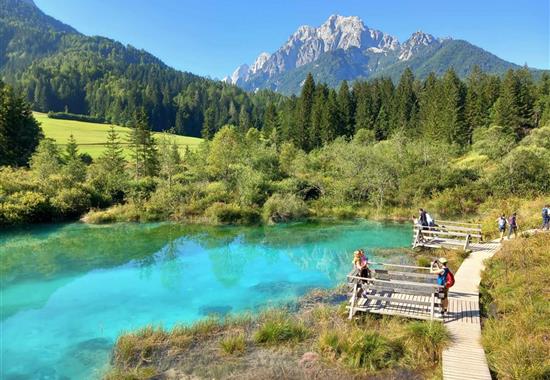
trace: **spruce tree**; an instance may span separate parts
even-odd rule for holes
[[[403,72],[396,90],[395,101],[395,110],[396,114],[395,117],[396,127],[407,132],[410,135],[416,135],[416,126],[413,124],[416,119],[416,113],[418,109],[417,98],[414,88],[414,76],[410,68],[407,67]]]
[[[513,70],[511,69],[505,73],[500,90],[500,95],[493,108],[493,113],[492,117],[493,123],[497,125],[511,127],[514,131],[518,132],[521,124],[520,109],[519,111],[518,102],[520,90],[520,84]]]
[[[348,84],[346,80],[343,80],[339,89],[337,100],[338,100],[339,118],[340,123],[337,127],[337,134],[343,136],[352,136],[354,131],[354,123],[353,119],[354,107],[352,96],[350,92]]]
[[[271,135],[273,130],[276,130],[278,127],[278,121],[279,123],[278,116],[276,107],[271,101],[268,105],[264,114],[263,123],[263,127],[262,131],[264,135],[264,137],[269,138]]]
[[[204,120],[201,134],[203,138],[208,139],[212,139],[215,133],[216,133],[215,122],[215,110],[211,107],[209,107],[205,112],[204,116]]]
[[[77,160],[79,159],[78,150],[78,145],[75,138],[74,137],[71,133],[68,139],[65,151],[65,157],[67,162],[70,161]]]
[[[312,148],[316,148],[322,145],[323,137],[323,121],[327,100],[328,89],[326,85],[318,85],[315,91],[315,96],[313,105],[312,110],[312,116],[311,125],[309,133],[309,146]]]
[[[38,122],[34,119],[30,106],[26,103],[22,97],[16,95],[10,86],[6,85],[0,80],[0,166],[4,165],[23,166],[28,164],[29,159],[37,147],[41,138],[43,138],[43,134]]]
[[[239,117],[239,126],[240,132],[244,134],[252,127],[251,123],[250,116],[245,106],[246,105],[242,105],[240,110]]]
[[[297,113],[296,117],[297,117],[296,127],[292,134],[295,144],[299,147],[306,150],[310,149],[309,142],[309,136],[311,125],[311,118],[315,92],[315,83],[312,74],[309,73],[302,88],[298,102]]]
[[[134,117],[134,124],[131,133],[130,131],[129,145],[131,154],[133,171],[134,171],[134,178],[138,179],[145,176],[155,176],[158,171],[158,155],[156,142],[151,132],[147,115],[143,108],[138,111]]]
[[[323,143],[327,143],[333,140],[337,137],[338,130],[337,130],[341,122],[339,118],[340,114],[338,101],[336,92],[334,89],[330,89],[328,93],[326,104],[324,108],[322,117],[321,126],[321,139]]]
[[[470,137],[467,126],[465,122],[464,112],[465,96],[465,89],[463,84],[451,67],[445,74],[442,80],[442,92],[440,101],[442,106],[439,118],[446,142],[451,143],[456,143],[461,146],[465,145],[470,141]]]

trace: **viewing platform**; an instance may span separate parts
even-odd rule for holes
[[[483,238],[480,224],[450,221],[438,221],[436,225],[432,226],[422,226],[418,224],[414,224],[413,232],[414,232],[412,247],[415,248],[419,247],[460,249],[465,251],[469,251],[471,243],[475,240],[479,243],[483,242]]]

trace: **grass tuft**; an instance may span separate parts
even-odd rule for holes
[[[243,332],[235,335],[230,335],[222,339],[220,343],[220,347],[223,353],[230,355],[240,355],[244,353],[246,347],[246,343],[245,338]]]
[[[264,320],[254,335],[254,341],[259,344],[272,345],[277,345],[283,343],[297,343],[306,339],[309,335],[309,331],[305,326],[303,322],[291,317],[288,313],[284,312],[271,311],[263,315]]]

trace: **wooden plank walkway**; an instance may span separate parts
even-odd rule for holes
[[[443,351],[443,380],[492,380],[489,370],[484,350],[481,344],[481,334],[479,296],[479,286],[481,273],[484,268],[484,260],[492,257],[501,247],[497,240],[490,243],[469,245],[472,252],[464,261],[455,275],[455,284],[449,292],[449,311],[443,320],[453,339],[450,346]]]

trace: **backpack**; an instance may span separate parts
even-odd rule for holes
[[[544,218],[548,218],[549,216],[549,210],[546,206],[544,209],[543,207],[542,213],[542,217]]]
[[[449,269],[447,272],[446,279],[445,287],[447,288],[447,289],[452,287],[455,283],[455,278],[453,274]]]
[[[499,220],[498,224],[500,228],[505,228],[507,223],[507,220],[504,218],[499,218]]]

